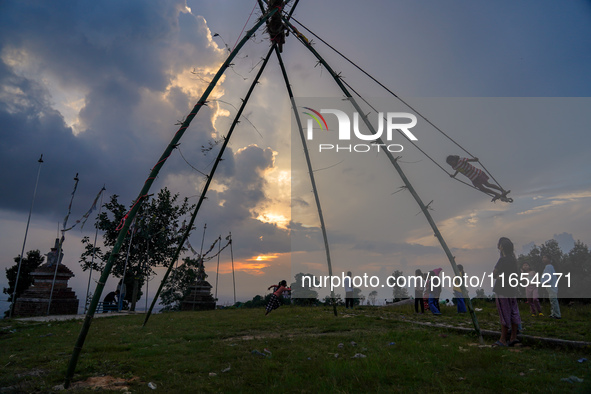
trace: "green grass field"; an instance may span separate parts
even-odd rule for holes
[[[591,392],[591,361],[579,362],[583,357],[591,360],[591,349],[558,347],[536,342],[527,342],[516,348],[489,347],[497,338],[485,338],[486,346],[479,344],[476,336],[445,329],[421,326],[411,321],[440,323],[470,327],[471,321],[468,315],[457,315],[454,308],[443,308],[444,316],[415,315],[412,306],[394,307],[360,307],[349,312],[340,307],[336,318],[331,308],[284,306],[265,317],[263,309],[231,309],[203,312],[181,312],[153,315],[146,328],[142,328],[143,315],[119,316],[94,320],[76,369],[74,391],[93,391],[92,385],[82,389],[79,385],[92,377],[116,378],[129,382],[124,386],[110,386],[113,391],[127,388],[130,392],[288,392],[307,393],[330,392],[342,393],[379,392],[475,392],[483,393]],[[45,323],[2,320],[0,324],[0,392],[52,392],[63,382],[68,362],[82,324],[81,320]],[[530,317],[522,304],[524,334],[590,342],[591,308],[582,306],[564,307],[562,321]],[[477,314],[482,329],[499,330],[499,325],[494,304],[482,302],[474,306],[483,309]],[[560,380],[574,376],[585,381],[572,383]]]

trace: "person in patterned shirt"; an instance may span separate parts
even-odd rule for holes
[[[469,178],[474,186],[485,193],[494,195],[492,200],[493,202],[499,199],[505,202],[507,193],[511,190],[506,191],[494,184],[488,182],[489,178],[483,171],[470,164],[470,162],[478,162],[478,158],[469,159],[467,158],[461,158],[456,155],[451,155],[447,157],[446,162],[456,171],[451,177],[455,177],[459,172]],[[499,190],[501,193],[497,192],[491,189]]]
[[[273,285],[268,288],[268,290],[272,288],[274,289],[274,291],[270,298],[266,308],[265,316],[269,314],[272,311],[278,308],[281,304],[280,298],[284,292],[290,292],[292,288],[287,287],[287,283],[284,279],[277,285]]]

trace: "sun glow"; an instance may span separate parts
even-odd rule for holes
[[[264,269],[269,267],[271,262],[281,256],[279,254],[271,254],[267,255],[259,255],[248,258],[243,261],[234,261],[234,271],[241,271],[250,274],[259,276],[260,275],[264,275]],[[227,274],[232,272],[232,266],[230,262],[220,264],[220,274]]]
[[[261,213],[257,218],[260,222],[273,224],[282,229],[288,229],[288,225],[290,221],[290,219],[281,214],[269,213]]]
[[[273,254],[269,255],[259,255],[255,257],[250,258],[245,260],[248,261],[254,262],[254,261],[258,262],[262,262],[271,261],[275,259],[280,256],[277,254]]]

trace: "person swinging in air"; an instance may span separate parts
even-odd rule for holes
[[[506,196],[511,190],[504,190],[500,187],[487,181],[490,179],[483,171],[470,164],[470,162],[478,162],[478,158],[469,159],[467,158],[461,158],[456,155],[449,155],[445,161],[456,171],[453,175],[449,175],[453,178],[460,172],[471,180],[473,185],[484,193],[493,195],[492,203],[499,199],[504,202],[511,202],[514,201]],[[495,190],[502,192],[500,193],[496,192]]]

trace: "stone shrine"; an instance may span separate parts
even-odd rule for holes
[[[190,292],[183,300],[181,303],[181,311],[202,310],[210,310],[215,309],[216,301],[211,294],[212,285],[205,280],[206,276],[203,264],[203,260],[200,256],[198,259],[198,265],[197,280],[189,288]]]
[[[57,274],[55,263],[57,263],[57,256],[49,260],[49,255],[58,250],[59,243],[59,239],[56,239],[56,247],[52,248],[52,252],[48,253],[48,262],[42,265],[30,274],[33,278],[33,285],[23,292],[16,301],[13,312],[13,316],[18,317],[45,316],[47,313],[49,301],[51,296],[50,315],[64,315],[77,314],[79,301],[72,289],[68,287],[68,280],[74,276],[73,272],[60,262],[64,255],[62,253],[59,259],[60,263],[57,266]],[[53,287],[53,296],[51,292],[54,276],[55,274],[55,283]]]

